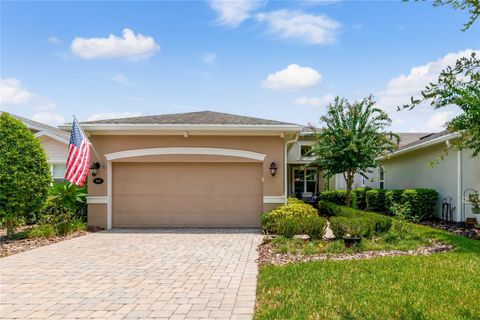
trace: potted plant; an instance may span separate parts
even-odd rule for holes
[[[478,192],[474,192],[474,193],[469,194],[468,199],[472,206],[471,210],[473,215],[474,213],[475,215],[480,214],[480,196]]]
[[[361,242],[362,238],[365,234],[365,226],[362,220],[358,219],[351,219],[348,221],[350,222],[345,225],[345,236],[343,237],[344,243],[347,248],[350,248],[357,245]]]

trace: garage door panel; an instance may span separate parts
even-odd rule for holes
[[[236,195],[225,196],[216,198],[217,197],[210,197],[206,199],[202,196],[189,195],[187,199],[185,195],[178,195],[175,197],[163,196],[159,197],[145,196],[133,197],[130,195],[119,197],[113,210],[132,210],[136,209],[143,210],[147,210],[157,212],[161,212],[171,210],[177,210],[179,206],[179,201],[183,202],[180,208],[191,210],[199,209],[203,210],[214,209],[235,210],[237,208],[241,208],[245,210],[254,210],[258,209],[258,195],[244,195],[240,198]]]
[[[174,163],[152,163],[114,163],[113,170],[113,205],[112,210],[114,227],[255,227],[259,225],[259,218],[262,208],[262,168],[260,163]]]

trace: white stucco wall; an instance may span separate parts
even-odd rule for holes
[[[378,169],[372,169],[372,172],[368,173],[366,173],[367,178],[365,178],[361,175],[360,174],[356,174],[355,173],[354,180],[352,187],[353,189],[363,187],[370,187],[375,189],[379,189],[379,184]],[[337,174],[336,177],[336,190],[346,190],[346,182],[342,174]]]
[[[441,204],[444,197],[452,197],[452,205],[456,208],[454,214],[454,220],[460,221],[463,204],[458,209],[458,197],[462,198],[463,193],[467,188],[480,189],[480,158],[473,159],[469,150],[461,151],[462,155],[462,174],[461,195],[458,194],[458,182],[457,178],[458,166],[458,151],[451,149],[445,159],[437,164],[433,168],[429,166],[429,162],[436,159],[442,152],[445,147],[444,143],[394,157],[390,159],[382,161],[385,172],[385,189],[422,188],[433,188],[439,192],[439,201],[436,215],[441,216]],[[467,202],[465,205],[465,211],[466,217],[474,217],[471,214],[470,206]],[[480,221],[480,216],[476,218]]]

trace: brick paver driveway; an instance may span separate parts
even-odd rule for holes
[[[0,318],[75,319],[246,319],[250,319],[254,311],[257,267],[254,261],[257,255],[256,248],[261,241],[261,234],[256,230],[225,230],[151,229],[133,230],[127,229],[92,234],[0,259]]]

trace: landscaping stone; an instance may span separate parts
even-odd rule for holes
[[[452,245],[445,244],[438,242],[432,241],[430,245],[417,248],[417,249],[405,251],[396,250],[374,251],[367,251],[355,253],[335,254],[330,253],[311,255],[284,253],[276,253],[273,244],[269,242],[265,242],[259,246],[259,258],[256,260],[258,264],[265,264],[282,265],[292,263],[297,263],[313,261],[338,260],[373,259],[371,258],[410,255],[429,255],[435,253],[447,251],[453,249]]]

